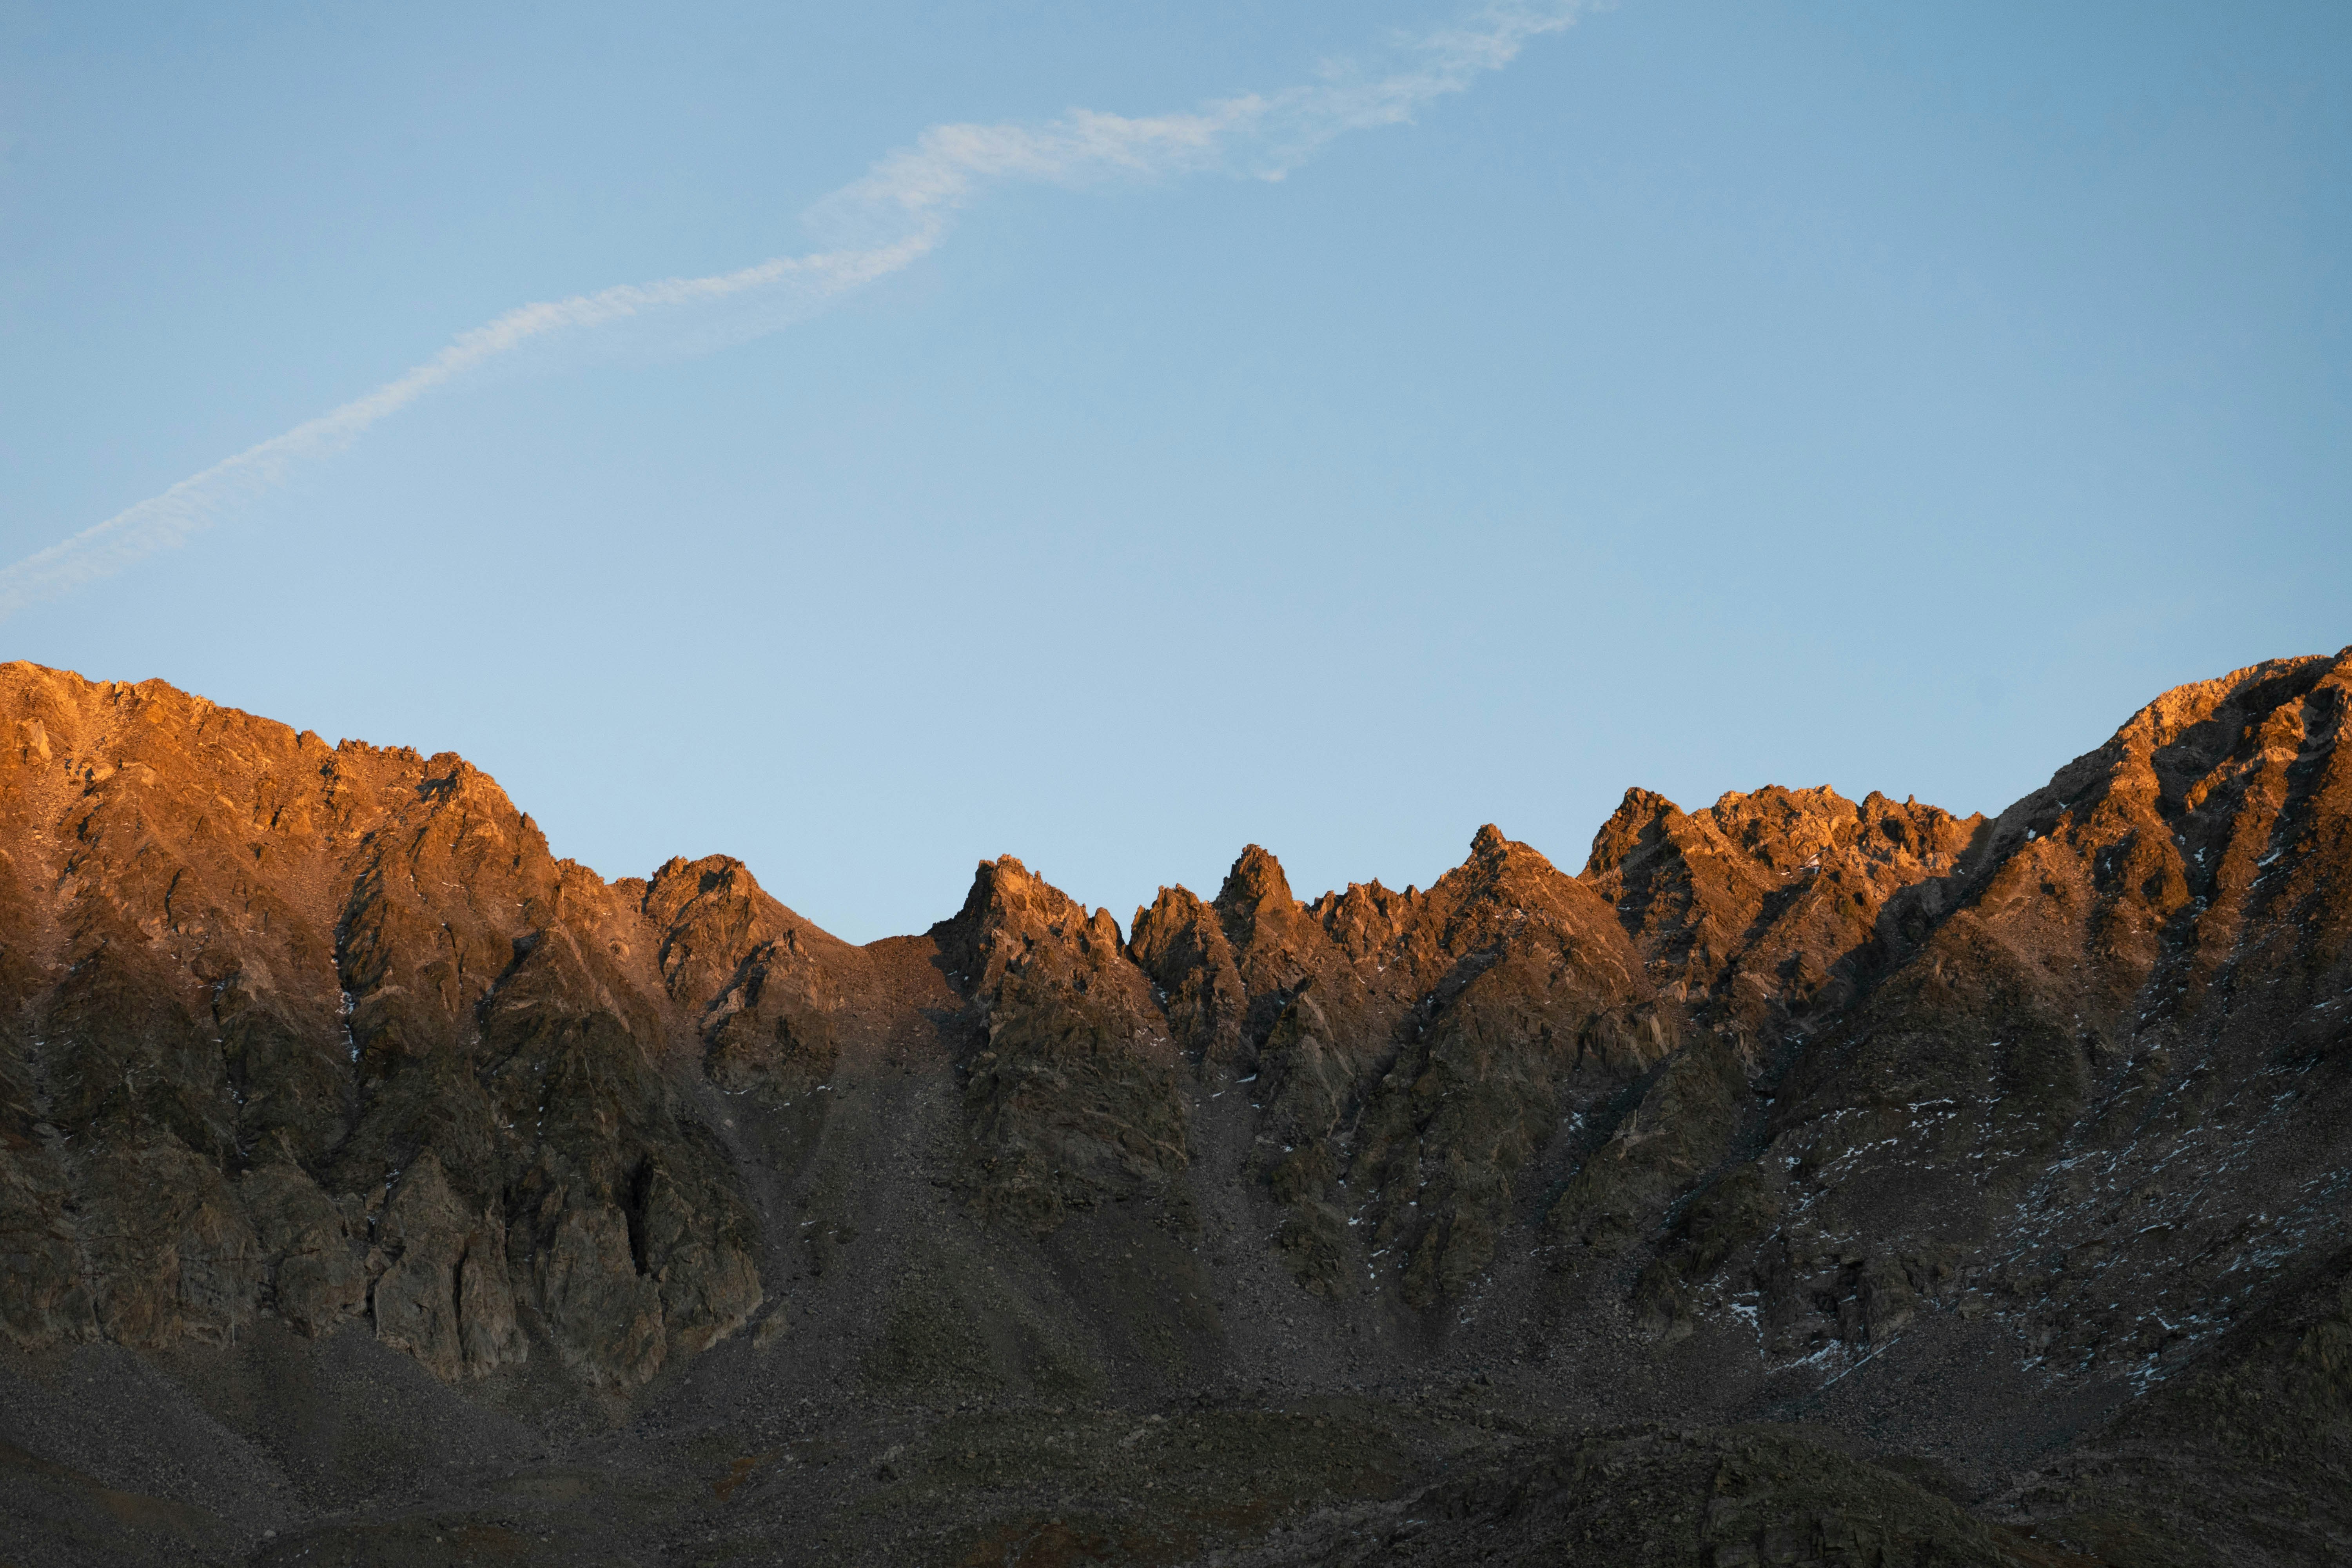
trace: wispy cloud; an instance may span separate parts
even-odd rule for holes
[[[956,213],[995,186],[1019,182],[1078,185],[1220,171],[1277,180],[1339,136],[1407,121],[1418,109],[1511,63],[1535,38],[1568,28],[1592,0],[1497,0],[1434,32],[1394,38],[1371,65],[1337,64],[1306,85],[1212,101],[1192,111],[1138,118],[1077,109],[1046,123],[935,126],[808,211],[810,225],[835,247],[708,277],[628,285],[515,309],[459,336],[430,359],[365,395],[219,462],[102,522],[0,570],[0,618],[115,573],[202,530],[226,510],[278,483],[294,464],[342,448],[379,421],[467,372],[536,342],[709,306],[757,304],[750,336],[807,317],[844,294],[908,267],[941,243]]]

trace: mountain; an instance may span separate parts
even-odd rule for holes
[[[0,1563],[2323,1563],[2352,1557],[2352,773],[2339,746],[2351,651],[2273,662],[2166,693],[1997,819],[1777,786],[1692,811],[1632,789],[1574,876],[1492,826],[1428,889],[1356,885],[1302,902],[1265,849],[1246,847],[1213,899],[1167,888],[1123,930],[1008,857],[980,866],[964,907],[924,933],[853,947],[776,902],[740,862],[715,857],[610,883],[562,858],[489,778],[457,757],[322,741],[173,689],[0,665]]]

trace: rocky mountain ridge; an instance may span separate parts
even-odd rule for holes
[[[1819,1476],[1801,1557],[1859,1561],[1853,1499],[1917,1493],[1919,1552],[2032,1562],[2043,1528],[2093,1560],[2328,1561],[2352,1521],[2293,1480],[2295,1465],[2348,1476],[2341,1297],[2352,1167],[2352,787],[2339,747],[2351,651],[2270,663],[2168,693],[1997,819],[1771,787],[1691,812],[1633,789],[1573,877],[1490,826],[1428,890],[1359,885],[1303,902],[1265,850],[1246,848],[1213,900],[1167,888],[1122,931],[1007,858],[981,865],[963,909],[926,933],[852,947],[794,915],[723,857],[611,883],[552,854],[534,824],[463,760],[303,735],[173,689],[0,665],[0,1324],[22,1413],[74,1376],[150,1378],[269,1483],[234,1506],[152,1480],[163,1439],[91,1459],[59,1415],[0,1428],[0,1460],[47,1500],[20,1521],[44,1562],[186,1549],[269,1562],[279,1540],[394,1562],[418,1508],[488,1508],[481,1484],[450,1494],[422,1457],[463,1430],[485,1457],[598,1453],[660,1469],[724,1431],[750,1476],[782,1472],[793,1440],[834,1443],[863,1477],[719,1493],[746,1542],[850,1508],[898,1520],[946,1558],[1020,1539],[1049,1560],[1341,1560],[1392,1510],[1443,1493],[1452,1523],[1407,1534],[1434,1562],[1491,1531],[1538,1553],[1607,1523],[1578,1478],[1731,1469]],[[940,1431],[1069,1409],[1186,1415],[1244,1465],[1242,1514],[1146,1544],[1150,1521],[1217,1513],[1205,1500],[1080,1504],[1049,1468],[1007,1489],[960,1472]],[[1745,1547],[1662,1506],[1629,1537],[1658,1561],[1774,1561],[1768,1521]],[[2149,1482],[2154,1455],[2269,1500],[2263,1526],[2183,1506]],[[1265,1475],[1266,1421],[1309,1400],[1327,1408],[1311,1485]],[[691,1510],[675,1499],[636,1508],[625,1561],[672,1561]],[[2242,1428],[2174,1414],[2258,1386],[2303,1425],[2290,1452],[2272,1414]],[[204,1512],[168,1526],[83,1524],[92,1489]],[[418,1411],[411,1439],[362,1412],[388,1386]],[[1258,1505],[1322,1510],[1280,1542]],[[1098,1531],[1040,1522],[1093,1508]]]

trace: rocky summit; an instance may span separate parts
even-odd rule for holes
[[[980,865],[963,907],[926,932],[855,947],[817,929],[721,857],[610,883],[553,851],[492,780],[456,756],[321,740],[171,689],[0,665],[0,1564],[1019,1563],[2315,1564],[2352,1562],[2352,755],[2340,748],[2352,653],[2276,661],[2165,693],[1998,818],[1773,786],[1693,809],[1632,789],[1573,874],[1491,826],[1433,887],[1297,894],[1273,854],[1247,847],[1213,897],[1170,887],[1122,929],[1010,857]]]

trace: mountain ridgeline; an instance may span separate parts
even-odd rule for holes
[[[2333,1563],[2352,1549],[2352,756],[2340,748],[2352,650],[2272,662],[2167,693],[1997,818],[1777,786],[1692,810],[1632,789],[1573,875],[1492,826],[1428,889],[1356,885],[1302,902],[1272,854],[1248,847],[1212,899],[1167,888],[1122,931],[1008,857],[981,865],[962,909],[925,933],[853,947],[803,920],[719,856],[610,883],[562,858],[491,780],[456,756],[338,744],[174,690],[0,665],[0,1562],[982,1562]]]

